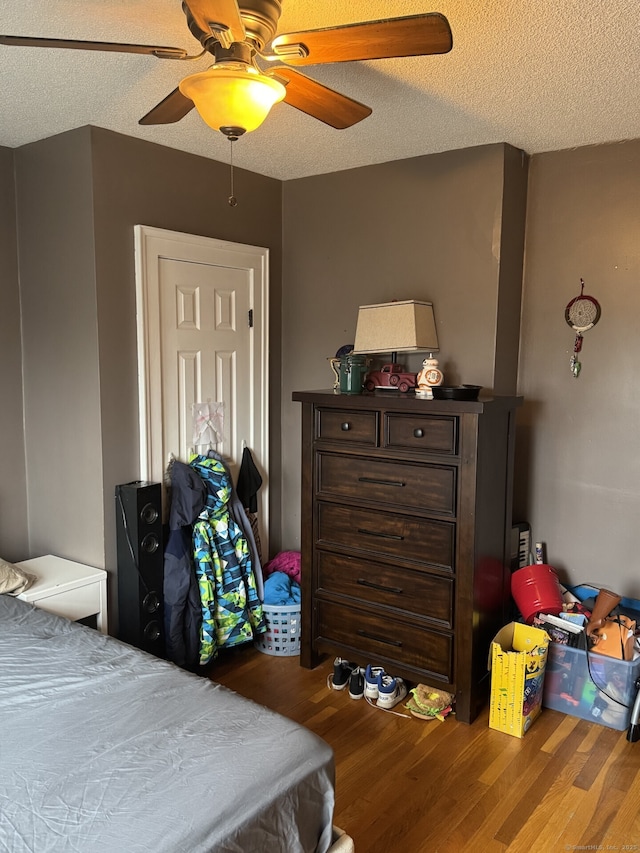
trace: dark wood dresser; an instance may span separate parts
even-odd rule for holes
[[[455,692],[457,719],[471,723],[487,699],[490,676],[487,665],[490,643],[497,630],[510,618],[510,555],[515,418],[519,397],[492,397],[474,402],[428,401],[395,391],[342,395],[329,390],[295,392],[292,399],[302,403],[302,505],[301,509],[302,611],[301,666],[314,668],[326,654],[338,654],[362,665],[374,663],[412,683],[425,683]]]

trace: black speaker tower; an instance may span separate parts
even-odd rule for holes
[[[161,500],[161,484],[143,481],[135,481],[116,486],[115,498],[116,510],[119,631],[119,638],[125,642],[161,657],[165,654],[163,618],[163,554]]]

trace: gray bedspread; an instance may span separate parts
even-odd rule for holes
[[[334,758],[328,745],[308,730],[212,682],[186,672],[91,629],[57,617],[7,595],[0,595],[0,852],[7,853],[198,853],[202,852],[265,853],[324,853],[330,845],[334,795]]]

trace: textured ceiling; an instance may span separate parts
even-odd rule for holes
[[[284,0],[279,33],[434,11],[447,15],[453,34],[453,50],[446,55],[307,67],[308,75],[372,107],[374,114],[349,130],[336,131],[284,104],[277,105],[261,128],[234,143],[234,165],[284,180],[380,162],[496,142],[506,142],[532,153],[640,137],[639,0],[444,0],[432,4],[416,0]],[[195,110],[175,125],[141,127],[137,120],[176,87],[182,77],[211,65],[204,59],[193,62],[160,61],[152,57],[111,53],[7,47],[0,45],[0,146],[15,147],[77,127],[91,124],[228,163],[230,142],[204,125]],[[0,34],[173,45],[197,54],[200,46],[188,31],[179,0],[25,0],[0,4]]]

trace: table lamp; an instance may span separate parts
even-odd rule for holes
[[[439,349],[432,303],[414,300],[406,300],[359,306],[354,349],[354,354],[391,353],[391,363],[384,365],[381,370],[371,371],[365,378],[365,388],[394,388],[403,392],[416,385],[416,375],[404,373],[404,366],[397,364],[397,353],[425,351],[432,353]]]

